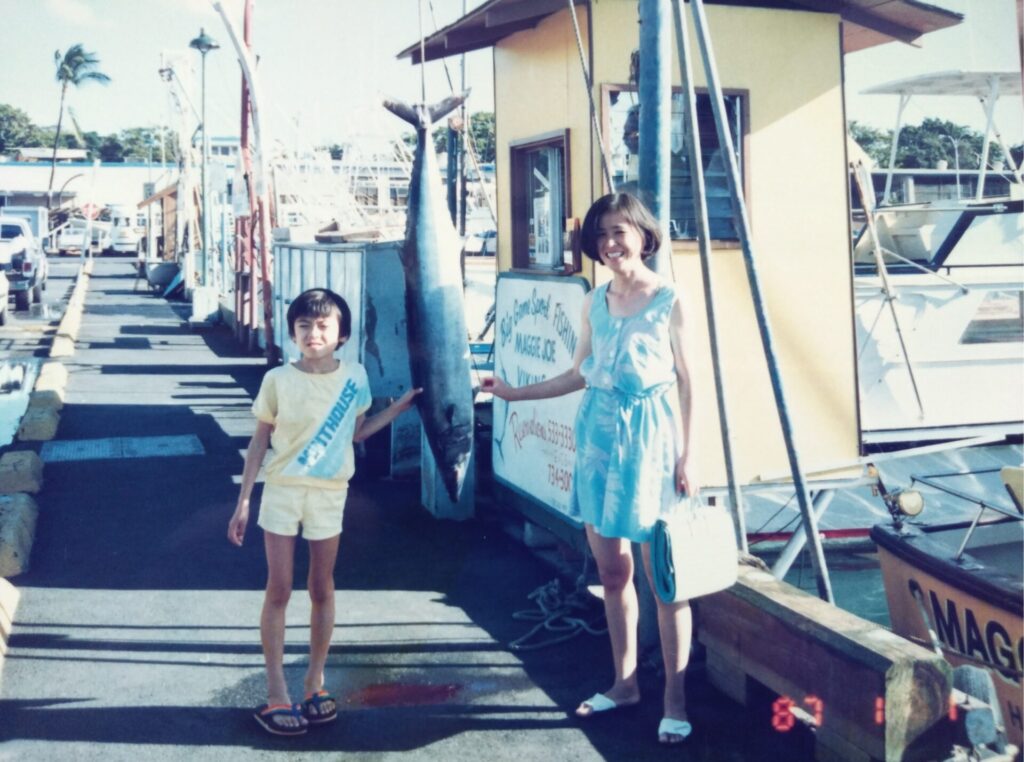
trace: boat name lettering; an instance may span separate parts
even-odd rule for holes
[[[545,339],[538,335],[517,332],[515,336],[514,347],[515,352],[523,356],[536,358],[548,363],[554,363],[556,342],[552,339]]]
[[[517,387],[537,383],[543,381],[548,377],[544,374],[537,374],[527,373],[517,366],[516,371]]]
[[[977,658],[988,664],[1019,674],[1024,660],[1024,638],[1018,639],[1015,647],[1010,634],[1002,624],[994,620],[979,623],[979,619],[971,608],[964,607],[961,612],[955,601],[947,598],[944,603],[934,591],[928,590],[927,595],[931,605],[934,628],[939,639],[944,645],[966,656]],[[911,593],[924,595],[925,591],[915,579],[911,578],[908,583]]]

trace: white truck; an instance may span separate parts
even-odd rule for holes
[[[40,242],[35,237],[28,221],[24,217],[0,215],[0,267],[9,282],[9,291],[14,295],[16,310],[27,310],[33,302],[41,302],[48,274],[48,264]]]

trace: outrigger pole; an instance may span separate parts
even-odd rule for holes
[[[277,359],[273,333],[273,298],[270,271],[270,240],[268,218],[270,212],[267,182],[267,170],[265,146],[263,142],[258,105],[260,101],[255,74],[255,70],[248,44],[248,33],[244,42],[239,38],[235,26],[228,18],[220,1],[212,5],[221,17],[237,55],[248,90],[257,160],[254,169],[255,192],[259,225],[260,255],[260,268],[266,351],[266,356],[269,364],[275,364]],[[245,0],[245,30],[249,31],[252,8],[251,0]],[[251,267],[250,281],[255,280]]]
[[[812,548],[811,558],[820,597],[830,603],[834,601],[816,520],[811,504],[795,441],[779,367],[774,347],[773,333],[766,311],[757,269],[752,250],[749,222],[744,201],[740,192],[739,174],[732,137],[727,127],[724,103],[704,11],[703,0],[690,0],[696,35],[705,71],[719,144],[724,156],[727,171],[726,176],[753,303],[771,383],[805,531]],[[695,144],[699,139],[695,132],[690,138]]]
[[[734,514],[734,526],[738,547],[745,553],[749,552],[746,534],[745,511],[742,494],[737,485],[722,366],[713,296],[714,292],[708,214],[703,171],[703,163],[696,112],[696,94],[693,82],[689,43],[685,20],[680,7],[680,0],[673,0],[672,4],[683,93],[683,129],[688,156],[698,235],[698,245],[701,264],[703,285],[719,418],[727,477],[729,498]]]

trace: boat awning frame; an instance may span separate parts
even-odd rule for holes
[[[177,183],[172,183],[161,190],[155,193],[151,196],[143,200],[137,204],[137,208],[142,208],[156,202],[161,200],[169,195],[175,195],[178,190]]]
[[[737,5],[784,10],[824,12],[840,15],[843,21],[843,53],[849,53],[897,40],[913,45],[924,34],[962,23],[963,15],[917,0],[707,0],[708,4]],[[548,16],[567,7],[567,0],[487,0],[474,10],[424,40],[422,58],[429,61],[491,47],[513,33],[534,27]],[[418,41],[398,53],[397,58],[409,57],[414,65],[421,62],[421,45]],[[576,6],[589,6],[589,0],[573,0]]]

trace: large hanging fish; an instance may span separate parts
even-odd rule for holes
[[[454,503],[458,500],[469,463],[473,444],[473,394],[471,386],[470,354],[464,309],[459,240],[442,197],[431,129],[433,124],[462,103],[467,94],[451,96],[432,106],[385,100],[383,106],[416,128],[417,140],[408,195],[406,232],[401,257],[405,274],[407,337],[413,386],[425,390],[416,399],[427,440],[448,493]]]

